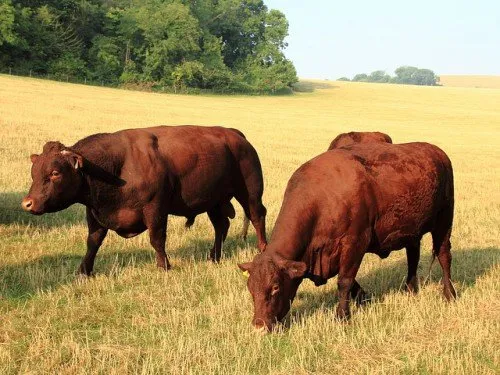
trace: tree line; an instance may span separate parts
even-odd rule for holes
[[[96,81],[112,85],[142,85],[161,90],[208,90],[226,92],[277,92],[289,89],[297,80],[296,70],[291,61],[285,58],[283,51],[287,45],[284,40],[288,33],[288,22],[282,12],[268,9],[261,0],[0,0],[0,70],[16,69],[37,75],[47,74],[55,78]]]
[[[401,66],[395,70],[395,76],[391,76],[385,73],[385,71],[379,70],[373,72],[368,75],[364,73],[356,74],[352,79],[352,80],[346,77],[339,78],[338,80],[343,81],[363,82],[388,83],[434,86],[439,85],[439,78],[431,69],[421,69],[411,66]]]

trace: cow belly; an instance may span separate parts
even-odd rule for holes
[[[116,216],[117,220],[117,228],[115,229],[116,233],[123,237],[128,238],[133,237],[143,232],[146,228],[146,227],[143,221],[142,213],[135,210],[129,209],[122,209],[118,211]]]
[[[208,211],[216,206],[231,200],[234,195],[234,190],[231,182],[226,178],[215,183],[214,182],[205,184],[183,184],[181,193],[174,198],[169,209],[169,213],[182,216],[188,215],[199,214]]]
[[[139,227],[128,229],[116,229],[115,232],[119,235],[124,238],[131,238],[136,236],[140,234],[146,230],[146,226],[144,225],[143,225],[139,228]]]
[[[131,209],[123,208],[110,215],[106,215],[106,217],[99,216],[94,213],[94,216],[100,224],[104,227],[114,231],[122,237],[127,238],[136,236],[146,230],[146,227],[143,221],[142,212]]]

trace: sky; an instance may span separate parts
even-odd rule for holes
[[[294,64],[300,78],[336,79],[343,76],[351,78],[358,73],[369,73],[375,70],[383,70],[392,75],[398,66],[408,65],[431,69],[438,75],[455,74],[500,75],[500,0],[433,0],[408,1],[380,0],[375,1],[343,0],[263,0],[268,8],[282,10],[289,22],[289,35],[286,40],[289,45],[284,53]]]

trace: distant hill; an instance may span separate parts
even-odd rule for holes
[[[462,87],[485,88],[500,88],[500,76],[474,75],[440,75],[440,84],[444,86],[451,87]]]

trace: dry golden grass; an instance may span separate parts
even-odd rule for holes
[[[308,82],[302,87],[312,92],[283,97],[174,96],[108,89],[0,76],[0,373],[77,373],[274,374],[345,373],[368,374],[422,373],[443,374],[489,374],[500,373],[500,90],[348,83]],[[171,218],[168,230],[168,251],[175,269],[167,273],[159,273],[153,265],[153,251],[145,234],[128,241],[110,234],[96,258],[97,277],[79,282],[74,273],[85,250],[86,229],[81,206],[55,214],[35,218],[21,212],[18,204],[30,185],[30,153],[39,152],[47,140],[59,140],[68,145],[91,133],[158,124],[223,124],[241,129],[258,150],[263,165],[265,180],[264,202],[268,209],[268,232],[272,230],[286,182],[296,167],[324,150],[338,133],[353,130],[378,130],[390,134],[395,142],[422,140],[440,145],[453,160],[456,182],[456,211],[452,242],[454,258],[452,272],[459,298],[455,303],[445,304],[441,295],[439,265],[435,265],[430,279],[426,279],[430,256],[430,239],[425,236],[420,271],[421,293],[411,297],[401,291],[406,271],[404,252],[394,253],[385,261],[367,254],[359,274],[360,284],[375,296],[371,305],[353,310],[352,320],[346,325],[335,320],[336,290],[335,279],[319,289],[306,280],[302,285],[288,320],[280,332],[262,337],[251,328],[252,304],[236,262],[250,259],[256,252],[254,236],[247,245],[238,236],[241,226],[241,208],[233,221],[220,266],[205,261],[214,233],[206,217],[199,217],[190,232],[183,229],[184,219]]]
[[[481,88],[491,88],[496,89],[500,88],[500,76],[475,75],[445,75],[440,77],[440,84],[447,87],[458,87]]]

